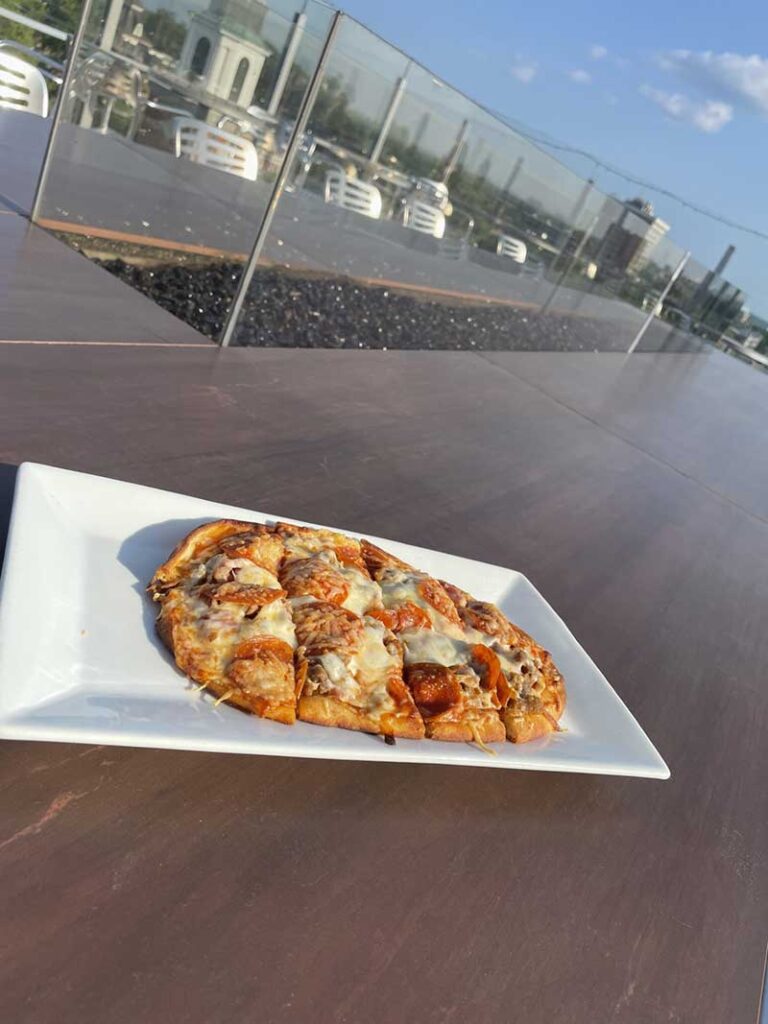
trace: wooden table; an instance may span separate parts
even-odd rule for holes
[[[0,1016],[13,1024],[331,1022],[378,1024],[557,1024],[674,1022],[753,1024],[758,1007],[768,915],[766,867],[768,471],[764,456],[731,456],[765,428],[766,380],[725,356],[577,356],[512,354],[486,359],[470,354],[19,346],[0,346],[0,454],[6,514],[15,463],[31,459],[378,534],[519,568],[534,580],[601,666],[671,766],[670,782],[390,764],[359,764],[8,742],[0,750]],[[44,630],[46,595],[68,586],[53,569],[40,586]]]

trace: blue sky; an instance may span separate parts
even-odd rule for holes
[[[642,5],[594,0],[590,3],[478,3],[417,0],[347,0],[342,7],[440,76],[479,101],[552,138],[588,150],[607,162],[681,195],[696,204],[768,233],[768,4],[754,0],[737,0],[726,8],[693,0],[647,0]],[[640,193],[655,202],[656,212],[671,224],[670,237],[707,265],[713,265],[730,242],[737,250],[725,276],[746,290],[754,311],[768,315],[768,243],[690,212],[672,200],[626,183],[598,168],[595,181],[604,191],[628,197]],[[576,156],[561,157],[584,176],[595,171],[590,162]]]

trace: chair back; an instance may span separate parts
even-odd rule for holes
[[[19,110],[45,117],[48,113],[49,99],[45,79],[40,70],[26,61],[0,48],[0,108]]]
[[[527,256],[527,246],[523,241],[507,235],[500,235],[497,244],[497,255],[504,256],[510,258],[515,262],[521,264],[525,263]]]
[[[441,240],[445,236],[446,222],[445,216],[441,210],[417,199],[411,199],[405,204],[403,222],[407,227]]]
[[[258,155],[255,146],[248,140],[239,136],[192,118],[178,118],[175,122],[175,151],[177,157],[183,157],[206,166],[253,181],[257,180],[258,170]]]
[[[371,184],[349,177],[340,170],[332,170],[326,175],[324,195],[325,201],[373,219],[379,219],[382,211],[382,197],[378,188]]]

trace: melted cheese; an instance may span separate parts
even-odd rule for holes
[[[341,657],[332,653],[325,653],[317,659],[332,685],[332,692],[341,699],[351,703],[358,703],[359,691],[359,685],[350,668]]]
[[[406,630],[399,636],[405,647],[405,664],[410,665],[423,662],[429,662],[448,667],[461,664],[466,664],[469,660],[469,643],[426,629]]]
[[[366,618],[362,640],[354,659],[356,663],[359,677],[365,683],[370,685],[385,681],[391,671],[399,667],[399,657],[395,654],[390,654],[385,645],[385,626],[375,619]]]
[[[289,535],[284,537],[285,552],[288,561],[292,561],[307,558],[320,552],[331,550],[333,546],[331,536],[324,536],[319,533]]]
[[[381,606],[381,591],[378,584],[354,567],[341,564],[334,550],[322,548],[319,538],[290,538],[285,544],[290,561],[314,556],[332,567],[343,579],[350,592],[340,606],[361,616],[371,608]]]
[[[494,707],[491,693],[481,688],[479,675],[469,664],[471,657],[471,643],[425,629],[404,631],[400,636],[405,648],[405,665],[409,666],[418,663],[431,663],[450,668],[454,668],[467,706],[480,709],[490,709]]]
[[[248,562],[238,573],[236,579],[238,583],[263,586],[273,588],[279,588],[279,582],[275,576],[267,570],[260,566]]]
[[[273,636],[287,643],[294,649],[297,645],[293,621],[287,600],[279,599],[263,607],[253,621],[253,632],[257,634]]]
[[[422,576],[395,568],[387,568],[380,576],[379,581],[385,605],[388,608],[410,602],[423,606],[424,602],[417,590],[417,585]]]
[[[211,558],[205,566],[205,575],[211,580],[218,582],[226,582],[231,574],[238,583],[271,587],[279,587],[279,583],[276,577],[267,570],[245,558],[231,558],[220,554]]]
[[[381,606],[381,591],[378,584],[353,567],[341,565],[334,554],[337,569],[344,578],[345,582],[349,588],[349,593],[342,606],[358,615],[362,615],[371,608]]]
[[[524,675],[523,666],[527,668],[528,673],[536,672],[536,666],[530,656],[521,648],[507,649],[496,642],[489,636],[484,642],[495,651],[499,659],[503,671],[507,674]]]
[[[462,628],[449,620],[421,595],[418,588],[420,582],[428,578],[421,574],[395,568],[388,568],[378,577],[385,609],[395,609],[406,603],[411,603],[426,611],[433,626],[439,632],[458,639],[464,636]]]
[[[399,656],[389,652],[385,645],[385,626],[376,620],[365,618],[362,638],[354,654],[347,658],[331,653],[323,654],[317,659],[332,685],[332,692],[341,699],[370,711],[378,709],[391,700],[387,691],[387,682],[391,673],[399,670]]]

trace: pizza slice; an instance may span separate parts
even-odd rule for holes
[[[372,609],[381,607],[381,592],[379,586],[373,581],[362,557],[360,541],[327,529],[305,527],[279,522],[274,529],[285,545],[279,575],[281,584],[291,598],[310,597],[337,605],[361,616]]]
[[[190,533],[156,571],[148,588],[153,600],[161,604],[156,629],[182,671],[217,697],[253,714],[290,724],[295,721],[296,696],[293,658],[296,641],[290,607],[277,575],[284,550],[283,540],[271,529],[256,523],[222,520],[201,526]]]
[[[563,678],[549,654],[526,633],[507,619],[494,604],[477,600],[451,584],[443,583],[445,589],[452,599],[469,637],[484,645],[495,655],[506,683],[507,696],[502,708],[502,715],[508,740],[518,743],[526,742],[560,730],[559,721],[565,708],[566,696]]]
[[[299,693],[298,716],[302,721],[380,734],[386,737],[423,738],[424,725],[410,693],[403,680],[403,648],[395,635],[377,618],[358,615],[337,603],[307,595],[293,598],[291,602],[298,646],[296,660]]]
[[[506,733],[499,714],[508,697],[505,678],[496,655],[489,647],[468,637],[453,600],[441,583],[365,540],[361,544],[363,557],[374,579],[381,588],[383,610],[370,612],[397,635],[404,647],[405,679],[424,720],[427,737],[437,740],[477,742],[481,745],[504,740]]]

